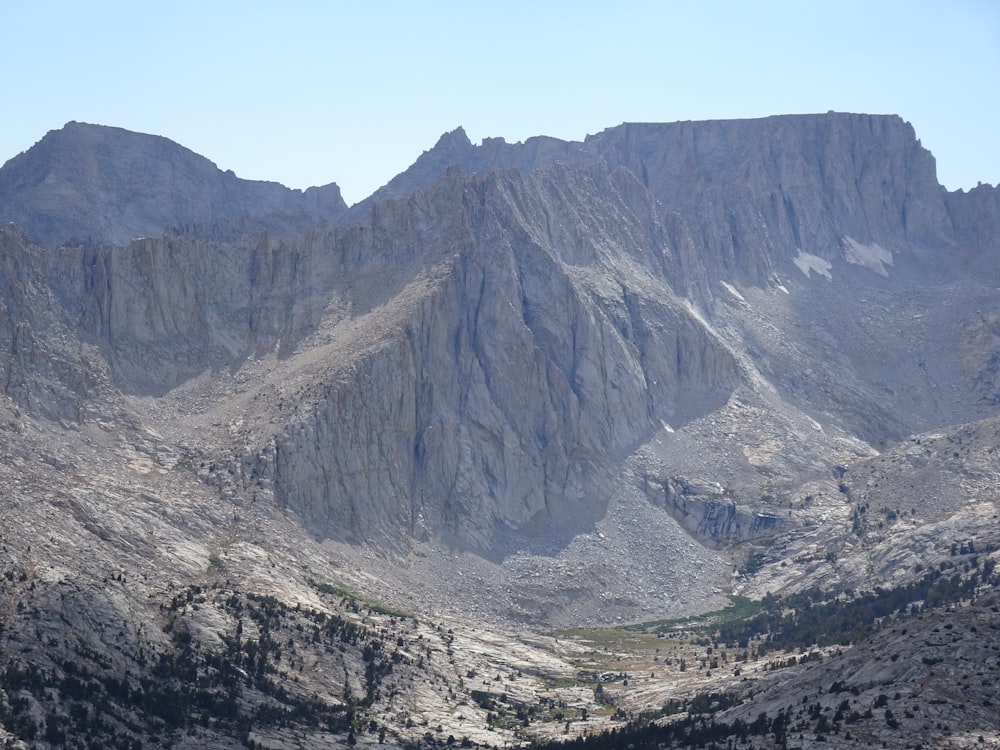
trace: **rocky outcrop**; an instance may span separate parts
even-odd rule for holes
[[[981,184],[967,192],[960,190],[947,194],[947,208],[957,236],[957,248],[950,254],[951,273],[957,275],[969,275],[997,280],[999,265],[996,258],[1000,255],[1000,186]]]
[[[443,134],[433,148],[426,151],[406,170],[398,175],[368,198],[351,208],[351,216],[362,217],[371,205],[392,198],[399,198],[418,190],[425,190],[433,186],[449,167],[458,166],[470,174],[483,174],[493,170],[516,169],[526,171],[561,160],[578,164],[594,160],[594,155],[587,152],[583,144],[542,136],[530,138],[522,143],[509,144],[502,138],[486,138],[479,146],[473,145],[462,126]]]
[[[348,208],[335,184],[303,191],[289,189],[277,183],[249,181],[218,169],[214,163],[163,137],[135,133],[116,128],[73,122],[56,131],[52,131],[31,149],[9,160],[0,170],[0,222],[12,221],[26,229],[35,242],[50,249],[64,243],[79,243],[127,245],[132,238],[201,229],[232,239],[248,232],[254,238],[264,229],[289,229],[333,220]]]
[[[924,251],[947,244],[950,229],[942,189],[936,181],[934,158],[917,142],[912,127],[897,117],[831,113],[824,115],[783,116],[751,120],[622,125],[587,139],[587,143],[611,163],[621,164],[637,175],[666,209],[680,213],[692,224],[698,244],[709,251],[720,274],[755,284],[766,284],[771,271],[801,251],[830,260],[840,258],[843,238],[850,237],[863,244],[877,243],[893,252]]]
[[[749,541],[757,541],[772,538],[789,528],[788,522],[772,513],[757,510],[747,503],[739,503],[731,493],[716,482],[691,480],[680,477],[655,478],[647,474],[643,479],[643,486],[647,497],[653,504],[663,508],[683,528],[702,543],[715,548],[723,548]]]

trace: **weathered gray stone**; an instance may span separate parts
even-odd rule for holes
[[[34,147],[13,158],[0,168],[0,222],[13,221],[25,228],[34,240],[45,247],[82,243],[126,245],[133,238],[171,233],[207,233],[216,238],[239,238],[242,234],[258,235],[262,230],[281,231],[333,220],[347,209],[336,184],[301,191],[289,189],[277,183],[244,180],[218,169],[214,163],[165,138],[103,126],[71,122],[59,130],[50,132]]]

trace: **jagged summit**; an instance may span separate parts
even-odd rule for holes
[[[351,217],[360,218],[370,206],[379,201],[403,196],[416,190],[423,190],[432,186],[449,167],[458,166],[470,174],[483,173],[496,169],[517,169],[528,171],[540,165],[561,159],[568,159],[580,164],[592,160],[577,142],[566,141],[546,136],[531,137],[522,143],[508,143],[502,138],[485,138],[480,145],[473,144],[461,126],[442,135],[433,147],[425,152],[408,168],[399,174],[365,200],[351,207]]]
[[[453,130],[443,134],[435,145],[433,150],[443,150],[466,151],[473,145],[466,133],[464,127],[459,126]]]
[[[277,183],[242,180],[230,171],[222,172],[213,162],[161,136],[143,134],[108,126],[71,122],[60,129],[48,132],[35,146],[11,159],[0,170],[0,221],[12,221],[24,227],[35,240],[48,248],[72,240],[125,245],[131,238],[181,230],[196,225],[227,223],[235,227],[245,216],[308,215],[313,223],[334,219],[347,208],[335,184],[303,191],[286,188]],[[255,233],[268,225],[246,227]]]
[[[410,167],[350,212],[358,220],[372,204],[429,188],[452,166],[474,175],[507,168],[526,172],[555,164],[607,170],[623,169],[635,177],[665,211],[680,216],[703,252],[703,261],[721,275],[761,285],[797,257],[799,267],[821,266],[844,258],[883,269],[879,262],[853,250],[851,243],[889,253],[901,269],[917,264],[927,272],[949,275],[978,261],[965,248],[978,245],[981,258],[1000,231],[993,208],[1000,197],[1000,190],[983,185],[973,193],[948,193],[937,181],[934,156],[921,145],[911,125],[898,116],[828,112],[823,114],[782,115],[756,119],[646,123],[625,123],[586,137],[582,143],[538,136],[521,143],[508,143],[498,137],[474,146],[461,127],[444,135]],[[996,274],[995,264],[980,264],[978,272]],[[970,230],[977,223],[988,222],[988,231]]]

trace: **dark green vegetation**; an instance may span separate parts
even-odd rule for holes
[[[630,626],[626,626],[625,630],[657,633],[662,634],[672,632],[686,632],[709,633],[729,623],[746,621],[761,612],[764,606],[762,602],[739,596],[730,596],[730,604],[724,609],[690,617],[652,621]]]
[[[343,604],[356,610],[358,606],[362,606],[376,613],[403,619],[414,619],[413,615],[372,600],[362,596],[346,588],[315,580],[310,578],[306,581],[315,589],[321,593],[341,598]]]
[[[895,588],[875,587],[874,591],[858,594],[847,592],[832,596],[815,588],[785,597],[769,595],[759,602],[733,596],[731,605],[725,609],[692,618],[644,623],[628,629],[660,633],[686,631],[735,648],[747,648],[754,642],[758,656],[773,651],[786,651],[814,646],[848,645],[872,634],[887,617],[902,617],[969,598],[979,589],[1000,586],[1000,576],[992,559],[981,560],[970,542],[969,548],[962,544],[959,562],[942,562],[939,568],[926,570],[918,581]]]
[[[742,620],[732,620],[721,624],[714,632],[715,639],[744,649],[755,639],[759,654],[777,650],[787,651],[811,646],[848,645],[872,634],[888,617],[902,617],[972,597],[980,587],[997,587],[1000,583],[993,559],[980,562],[978,556],[971,555],[963,564],[943,563],[940,568],[926,571],[921,579],[910,584],[890,589],[876,587],[873,591],[856,595],[846,594],[830,597],[815,589],[785,597],[767,596],[762,602],[762,610]]]
[[[273,597],[231,590],[220,584],[187,587],[162,604],[154,632],[139,632],[130,646],[101,649],[83,639],[58,641],[42,634],[34,657],[0,662],[0,724],[28,742],[54,746],[134,748],[177,745],[189,738],[234,737],[252,748],[256,735],[282,731],[356,739],[362,735],[412,746],[412,728],[386,723],[386,708],[403,687],[398,675],[405,670],[420,678],[431,651],[415,620],[391,614],[331,585],[310,582],[315,590],[331,598],[329,611],[289,605]],[[858,643],[925,614],[1000,589],[995,561],[969,543],[934,569],[920,569],[921,579],[898,588],[831,595],[815,590],[784,597],[769,596],[759,603],[737,597],[727,609],[697,618],[602,631],[613,653],[628,652],[629,641],[649,649],[663,635],[744,652],[732,662],[736,676],[746,661],[775,653],[765,672],[827,659],[810,648]],[[759,736],[779,745],[789,732],[858,731],[872,721],[891,729],[916,716],[912,705],[878,704],[832,676],[822,691],[841,703],[823,706],[814,698],[774,715],[761,714],[754,719],[726,717],[721,712],[737,710],[748,697],[738,682],[731,691],[710,690],[673,699],[645,711],[626,711],[613,695],[623,687],[595,672],[579,673],[584,684],[593,684],[598,702],[619,726],[605,734],[567,740],[566,744],[595,747],[712,746]],[[545,698],[535,702],[459,682],[455,687],[486,713],[486,725],[529,741],[537,724],[587,720],[587,714]],[[46,614],[30,607],[18,607],[15,617],[37,622],[39,633],[47,632]],[[922,665],[933,669],[947,654],[938,651],[926,653]],[[428,747],[445,741],[428,731],[415,744]],[[436,631],[451,655],[452,636],[439,627]],[[5,580],[20,580],[15,570]]]
[[[77,644],[73,655],[57,659],[49,669],[30,664],[6,663],[0,673],[0,687],[10,698],[8,706],[0,702],[0,723],[26,740],[61,745],[70,739],[77,747],[115,747],[134,750],[150,743],[171,747],[183,733],[194,735],[202,731],[240,738],[246,746],[254,746],[249,734],[256,729],[291,728],[344,735],[356,730],[374,731],[362,714],[377,698],[383,679],[393,671],[394,665],[408,658],[399,649],[401,639],[390,640],[385,631],[335,615],[286,605],[271,596],[207,590],[195,585],[175,596],[162,610],[162,630],[168,637],[166,649],[147,644],[131,667],[120,674],[107,656]],[[322,699],[299,684],[304,662],[316,653],[340,653],[343,670],[343,695],[336,700]],[[216,633],[216,647],[207,647],[214,639],[198,633],[192,613],[210,605],[225,614],[226,630]],[[384,738],[385,727],[375,726]]]
[[[785,714],[781,713],[773,720],[762,714],[754,721],[749,723],[739,720],[729,723],[718,723],[710,718],[712,712],[726,707],[726,701],[720,702],[707,693],[696,697],[689,706],[689,712],[685,717],[666,724],[660,724],[647,720],[631,722],[624,727],[600,734],[590,735],[562,742],[535,744],[535,748],[564,748],[568,750],[583,748],[590,750],[617,750],[621,748],[631,748],[718,747],[717,742],[724,748],[727,742],[736,739],[744,746],[749,736],[763,736],[774,733],[777,742],[785,742],[789,723]],[[706,711],[701,713],[697,704],[704,704]]]
[[[783,598],[769,596],[759,603],[737,600],[727,610],[685,620],[649,623],[631,628],[660,633],[683,630],[690,636],[734,648],[751,649],[757,659],[770,652],[801,650],[816,646],[847,646],[871,637],[880,629],[916,618],[922,613],[949,606],[1000,590],[1000,579],[994,559],[980,560],[972,543],[954,549],[956,560],[943,562],[937,569],[927,570],[919,581],[892,589],[877,587],[872,592],[829,596],[815,589]],[[907,705],[898,691],[893,696],[881,693],[868,703],[858,703],[859,689],[838,680],[824,687],[837,709],[806,700],[770,716],[762,711],[752,722],[741,719],[721,720],[719,713],[743,703],[737,692],[705,692],[683,701],[672,700],[660,710],[631,718],[626,725],[606,732],[553,743],[536,743],[535,748],[589,749],[701,747],[714,748],[745,746],[755,736],[767,747],[788,747],[794,736],[800,738],[807,732],[818,742],[830,734],[843,732],[846,740],[868,721],[898,731],[902,720],[927,721],[914,701]],[[815,652],[770,663],[768,669],[793,666],[822,658]],[[942,659],[924,656],[923,665],[932,668]],[[939,724],[934,728],[947,733],[948,726]],[[945,624],[944,631],[952,631],[952,624]]]

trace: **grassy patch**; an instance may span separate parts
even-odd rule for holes
[[[731,595],[729,605],[723,609],[689,617],[654,621],[625,626],[624,630],[652,633],[660,633],[684,631],[693,631],[698,632],[715,629],[722,625],[741,621],[757,615],[763,608],[762,602],[749,599],[745,597]]]
[[[740,597],[731,597],[732,603],[725,609],[696,616],[667,620],[660,620],[616,627],[573,628],[560,631],[559,637],[570,639],[584,646],[589,651],[573,656],[570,661],[580,670],[571,683],[576,685],[593,684],[597,682],[599,674],[610,671],[628,671],[635,667],[630,662],[639,655],[651,655],[673,647],[662,639],[665,633],[682,634],[717,628],[722,621],[741,620],[759,611],[759,603]]]
[[[654,632],[633,626],[627,626],[619,628],[580,628],[564,631],[565,636],[589,646],[596,651],[602,651],[616,653],[630,653],[640,650],[654,649],[660,643]]]

